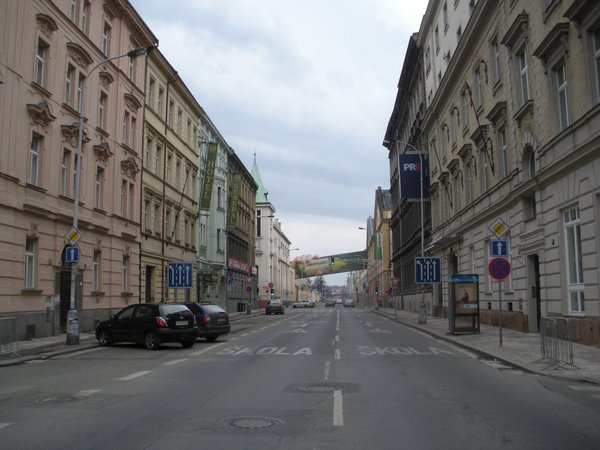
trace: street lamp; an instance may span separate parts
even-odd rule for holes
[[[393,142],[407,146],[415,152],[419,157],[420,168],[419,173],[420,206],[421,236],[421,258],[424,258],[424,206],[423,183],[423,173],[424,169],[423,162],[423,156],[424,152],[419,151],[416,147],[409,143],[401,140],[394,139]],[[426,317],[425,298],[424,300],[425,293],[423,287],[421,290],[421,301],[419,311],[419,323],[426,324]],[[398,177],[400,172],[400,155],[399,151],[397,156],[398,162]],[[384,141],[384,144],[389,143],[389,141]]]
[[[98,68],[107,62],[117,59],[125,57],[133,58],[147,54],[149,49],[143,47],[134,49],[124,54],[111,57],[103,60],[94,65],[88,72],[83,81],[79,106],[79,124],[77,150],[75,165],[75,181],[73,211],[73,219],[72,230],[78,234],[78,217],[80,186],[80,172],[83,135],[85,95],[88,81],[92,73]],[[75,303],[76,287],[76,262],[71,262],[71,269],[70,292],[70,308],[67,315],[67,329],[66,344],[69,345],[79,344],[78,314]]]

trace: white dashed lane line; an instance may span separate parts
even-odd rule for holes
[[[139,371],[123,377],[119,378],[117,378],[117,380],[122,381],[129,381],[146,375],[152,372],[150,371]]]
[[[189,360],[186,358],[184,359],[180,359],[169,361],[162,363],[162,365],[173,365],[178,364]]]

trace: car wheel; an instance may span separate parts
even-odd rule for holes
[[[183,348],[190,348],[194,345],[195,341],[182,341],[181,344]]]
[[[160,346],[160,340],[156,333],[152,332],[148,332],[145,336],[144,343],[146,348],[150,350],[157,350]]]
[[[110,346],[113,342],[112,338],[109,331],[105,330],[102,330],[99,334],[98,339],[99,345],[102,346]]]
[[[207,336],[206,339],[209,342],[213,342],[217,340],[218,336]]]

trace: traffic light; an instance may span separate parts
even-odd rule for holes
[[[274,294],[274,289],[272,288],[270,288],[270,297],[272,298]]]
[[[378,296],[378,286],[375,286],[375,295]]]
[[[335,258],[336,257],[332,256],[331,255],[329,263],[331,267],[333,267],[335,262]]]

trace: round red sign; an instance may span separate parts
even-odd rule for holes
[[[505,258],[501,257],[497,257],[490,260],[488,267],[488,272],[494,279],[499,280],[503,280],[507,278],[511,270],[511,266],[509,261]]]

